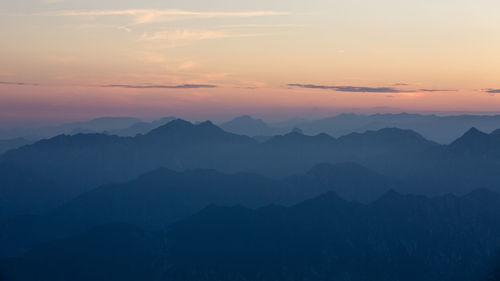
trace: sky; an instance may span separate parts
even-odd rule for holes
[[[313,118],[346,111],[469,112],[500,112],[500,4],[499,0],[255,0],[251,1],[195,0],[172,1],[164,0],[3,0],[0,6],[0,124],[24,124],[86,119],[101,116],[135,116],[148,119],[171,115],[187,118],[219,119],[242,114],[279,118],[298,116]]]

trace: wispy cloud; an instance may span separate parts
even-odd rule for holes
[[[231,24],[221,25],[218,27],[225,28],[246,28],[250,29],[257,28],[271,28],[275,29],[284,28],[288,29],[291,28],[299,28],[308,26],[309,25],[301,24],[292,24],[279,23],[275,24]]]
[[[500,93],[500,89],[485,89],[487,90],[483,90],[487,93],[493,94]]]
[[[289,87],[296,87],[301,88],[314,89],[331,90],[341,92],[369,93],[407,93],[430,92],[448,92],[455,91],[457,90],[441,89],[431,89],[405,90],[397,88],[391,87],[375,87],[353,86],[335,86],[337,85],[331,86],[326,85],[304,84],[288,84]],[[408,84],[398,83],[393,86],[408,86]]]
[[[235,12],[216,12],[196,11],[192,11],[172,9],[167,9],[163,10],[159,9],[128,9],[124,10],[102,10],[80,11],[59,11],[42,14],[48,16],[73,17],[94,17],[117,16],[124,16],[133,17],[132,25],[144,24],[162,22],[190,18],[242,18],[257,17],[272,16],[285,15],[289,14],[285,12],[267,11],[257,11]]]
[[[413,91],[402,90],[390,87],[370,87],[348,86],[330,86],[324,85],[304,84],[288,84],[289,87],[294,87],[311,89],[315,89],[332,90],[340,92],[347,92],[370,93],[402,93],[415,92]]]
[[[18,82],[12,82],[0,81],[0,85],[6,85],[23,86],[39,86],[39,84],[34,83]]]
[[[139,85],[119,84],[112,84],[108,85],[102,85],[102,87],[109,88],[118,88],[139,89],[189,89],[208,88],[214,88],[218,87],[216,85],[204,84],[192,84],[170,85]]]
[[[421,89],[418,91],[425,92],[455,92],[458,90],[446,89]]]
[[[257,36],[257,34],[249,34],[239,33],[228,31],[197,30],[180,29],[182,30],[165,31],[149,33],[144,33],[140,40],[147,41],[159,41],[161,40],[174,42],[185,41],[193,41],[206,40],[227,38],[250,37]]]

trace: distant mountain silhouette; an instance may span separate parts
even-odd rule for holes
[[[297,118],[283,122],[275,123],[265,123],[259,122],[259,127],[263,128],[266,126],[274,129],[275,131],[269,135],[281,134],[295,128],[301,128],[305,134],[314,135],[322,133],[326,133],[334,137],[338,137],[356,132],[361,133],[371,130],[376,131],[385,128],[396,128],[413,130],[423,135],[427,139],[444,144],[450,143],[472,127],[476,127],[483,131],[490,132],[500,127],[500,116],[459,115],[453,116],[446,116],[411,114],[406,113],[396,114],[380,114],[366,115],[347,113],[316,120],[308,120]],[[250,135],[255,134],[255,119],[245,116],[234,120],[241,122],[235,122],[237,125],[234,133]],[[232,127],[227,126],[227,130],[231,131]]]
[[[14,150],[9,151],[0,157],[1,165],[19,167],[70,189],[70,193],[79,193],[103,184],[127,181],[147,172],[162,167],[179,171],[193,169],[213,169],[225,172],[251,172],[273,177],[283,177],[304,173],[317,164],[350,162],[359,164],[396,180],[405,182],[409,192],[424,194],[441,194],[451,192],[462,194],[477,188],[499,189],[500,173],[500,143],[497,135],[471,131],[450,145],[439,145],[412,131],[393,128],[350,134],[336,139],[325,134],[310,136],[297,132],[275,137],[261,143],[249,137],[226,132],[208,121],[196,125],[183,120],[174,120],[145,134],[132,137],[122,137],[99,134],[81,134],[73,136],[62,135]]]
[[[131,126],[131,125],[141,121],[140,119],[129,117],[102,117],[98,118],[85,122],[76,122],[64,124],[59,127],[63,128],[67,128],[69,129],[73,128],[77,128],[99,132],[106,131],[113,129],[125,128]]]
[[[441,143],[446,144],[450,143],[472,127],[475,127],[483,131],[490,132],[500,127],[500,115],[491,116],[467,115],[445,116],[413,114],[402,113],[400,114],[378,114],[370,115],[348,114],[343,114],[318,120],[305,121],[293,126],[298,126],[307,134],[327,133],[335,137],[337,137],[348,134],[352,132],[363,132],[369,130],[378,130],[390,127],[413,130],[421,134],[428,139]]]
[[[244,135],[253,136],[269,136],[276,135],[282,133],[286,130],[271,127],[261,119],[255,119],[247,115],[237,117],[234,119],[225,123],[220,124],[220,126],[223,130],[237,134]]]
[[[244,144],[255,144],[254,140],[248,137],[225,132],[210,121],[203,122],[195,125],[185,120],[179,119],[172,121],[165,125],[151,131],[144,136],[139,137],[139,139],[147,139],[153,141],[166,141],[172,144],[181,145],[187,143],[213,143],[219,145]]]
[[[59,125],[30,128],[16,128],[0,129],[0,139],[24,138],[30,140],[39,140],[45,138],[51,138],[58,135],[63,134],[94,133],[100,133],[123,129],[131,126],[139,122],[143,122],[139,119],[130,117],[103,117],[81,122],[72,122]]]
[[[481,156],[481,158],[484,153],[491,157],[491,153],[495,153],[495,156],[500,156],[499,151],[500,153],[500,134],[493,133],[489,134],[482,132],[475,128],[471,128],[470,130],[466,132],[463,136],[453,142],[450,146],[450,148],[456,151],[461,151],[461,153],[468,153],[472,155]]]
[[[145,134],[152,130],[164,125],[176,119],[175,117],[166,117],[149,123],[145,122],[142,122],[136,123],[127,128],[109,131],[109,135],[110,134],[121,136],[135,136],[139,134]]]
[[[0,260],[0,270],[6,280],[118,280],[245,280],[360,280],[458,281],[481,280],[484,270],[500,246],[500,195],[483,189],[461,197],[450,195],[433,198],[400,194],[392,190],[376,201],[367,205],[346,201],[332,191],[290,207],[272,205],[257,209],[249,209],[242,206],[226,207],[208,206],[198,213],[172,225],[163,232],[149,232],[127,224],[112,224],[98,227],[67,238],[41,244],[19,257]],[[490,281],[495,275],[490,273]]]
[[[500,115],[464,115],[446,116],[400,113],[401,114],[380,114],[366,115],[347,113],[316,120],[308,120],[301,118],[295,118],[281,122],[273,123],[267,123],[262,120],[246,115],[238,117],[228,122],[219,125],[228,132],[255,137],[271,136],[288,132],[295,128],[301,128],[305,134],[314,135],[325,133],[335,137],[343,136],[355,132],[360,133],[370,130],[374,131],[390,127],[413,130],[430,140],[444,144],[449,144],[471,128],[475,127],[484,132],[490,132],[500,127]],[[148,123],[135,118],[125,117],[105,117],[83,122],[75,122],[54,126],[48,126],[37,128],[0,128],[0,139],[24,138],[31,140],[36,140],[53,137],[60,134],[95,133],[105,132],[122,136],[134,136],[138,134],[143,134],[166,123],[175,118],[169,117]]]
[[[361,134],[359,133],[353,133],[339,138],[339,141],[351,144],[356,142],[368,145],[388,146],[388,144],[401,146],[402,145],[406,145],[410,146],[416,144],[430,145],[434,142],[429,141],[423,137],[419,134],[411,130],[405,130],[397,128],[385,128],[375,131],[367,131]]]
[[[231,166],[229,153],[236,157],[237,152],[232,152],[237,148],[258,143],[249,137],[236,135],[225,132],[209,122],[195,125],[183,120],[175,120],[144,135],[139,135],[135,137],[122,137],[99,134],[82,134],[73,136],[61,135],[48,140],[42,140],[32,145],[8,152],[0,158],[1,163],[23,167],[46,177],[64,186],[69,186],[78,191],[86,190],[102,184],[133,179],[141,174],[163,166],[175,169],[200,168],[216,168],[220,166]]]

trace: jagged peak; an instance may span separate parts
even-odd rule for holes
[[[167,139],[181,141],[209,141],[213,140],[232,141],[237,140],[247,142],[256,142],[255,140],[249,137],[230,133],[225,131],[210,121],[206,121],[195,124],[181,119],[177,119],[149,132],[149,133],[143,136],[146,138],[150,138]]]

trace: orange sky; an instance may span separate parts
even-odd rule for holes
[[[215,116],[247,114],[268,115],[323,115],[344,110],[383,108],[408,111],[500,111],[500,73],[500,3],[492,0],[419,1],[415,3],[394,0],[334,1],[318,0],[234,1],[211,1],[191,0],[171,5],[162,1],[119,1],[37,0],[27,0],[4,4],[0,11],[0,32],[3,38],[0,47],[0,120],[48,120],[89,118],[105,115],[131,115],[148,118],[174,114],[187,117]]]

